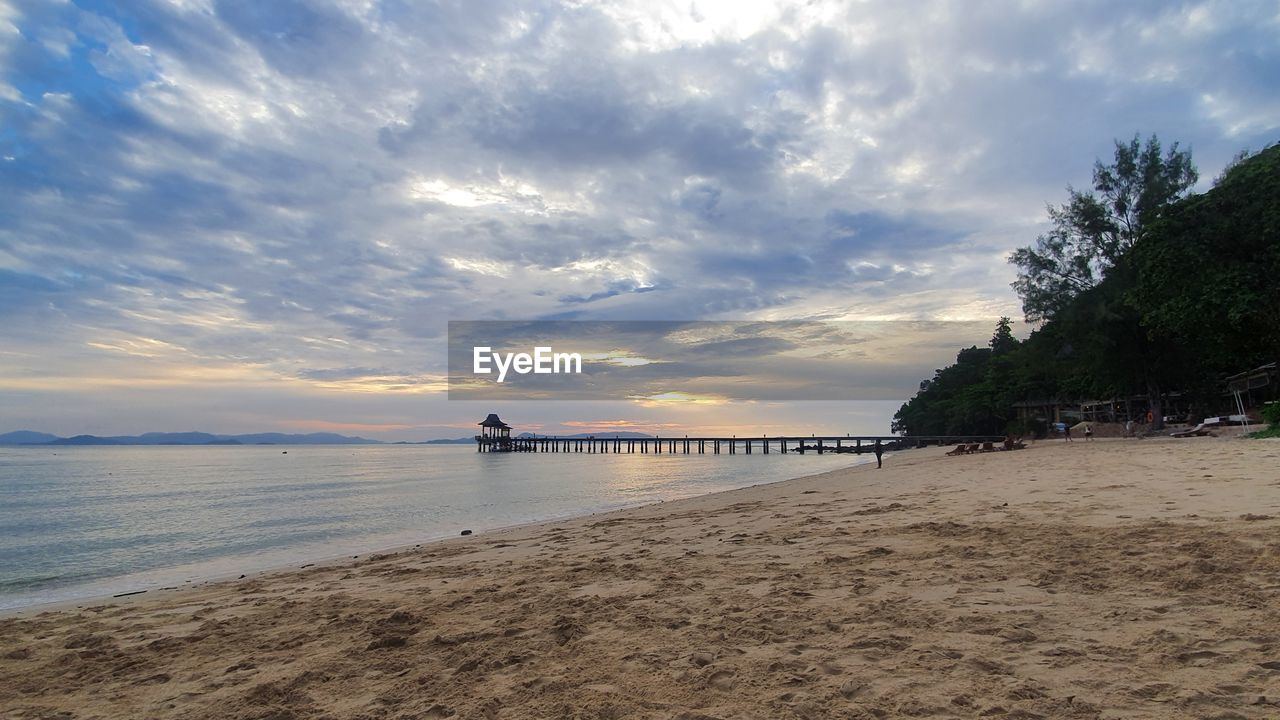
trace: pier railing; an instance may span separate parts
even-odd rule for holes
[[[786,452],[849,453],[873,453],[877,440],[885,452],[932,445],[955,445],[963,443],[1001,442],[1004,436],[980,435],[950,436],[810,436],[713,437],[626,438],[618,437],[476,437],[478,452],[584,453],[593,454],[722,454]]]

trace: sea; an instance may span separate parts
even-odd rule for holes
[[[867,462],[872,457],[843,454],[677,454],[477,453],[472,445],[278,445],[270,446],[49,446],[0,447],[0,611],[168,588],[418,544],[470,531],[479,534],[495,529],[677,499],[797,477]]]

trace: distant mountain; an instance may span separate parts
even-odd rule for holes
[[[33,431],[18,431],[0,434],[0,445],[46,445],[69,446],[96,445],[130,446],[141,445],[318,445],[385,444],[381,441],[330,433],[292,434],[274,433],[261,433],[230,435],[220,435],[194,431],[188,432],[150,432],[132,436],[107,436],[83,435],[64,437]],[[601,432],[554,436],[567,439],[598,438],[645,439],[655,436],[634,432]],[[474,435],[468,437],[436,439],[419,442],[399,442],[390,444],[405,445],[454,445],[475,443]],[[515,436],[524,439],[548,437],[526,432]]]
[[[116,445],[127,444],[120,441],[120,438],[102,437],[87,435],[79,435],[68,438],[58,438],[43,444],[54,445]]]
[[[46,433],[23,430],[0,434],[0,445],[33,444],[40,444],[59,439],[58,436]]]
[[[475,442],[474,436],[469,437],[448,439],[436,439],[424,441],[397,441],[388,444],[399,445],[434,445],[471,444]]]
[[[0,444],[91,445],[276,445],[382,444],[380,441],[329,433],[296,434],[266,433],[235,435],[217,435],[200,432],[184,432],[172,433],[150,432],[134,436],[106,436],[80,435],[64,438],[42,433],[20,432],[0,435]],[[24,437],[39,436],[34,440],[11,440],[15,436]]]
[[[221,436],[222,439],[233,439],[245,444],[381,444],[381,441],[329,433],[314,433],[301,435],[274,433],[259,433],[230,436]]]
[[[176,445],[200,445],[213,443],[223,439],[218,436],[201,432],[164,433],[159,432],[147,432],[134,438],[124,437],[113,438],[121,441],[121,444],[153,444]]]

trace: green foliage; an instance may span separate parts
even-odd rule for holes
[[[1242,149],[1231,159],[1218,176],[1214,179],[1213,184],[1215,187],[1223,182],[1224,179],[1240,164],[1251,157],[1254,154],[1247,149]]]
[[[1258,431],[1250,434],[1246,437],[1257,439],[1280,438],[1280,426],[1273,426],[1261,431]]]
[[[1021,343],[1013,336],[1009,318],[1002,318],[987,348],[971,347],[960,351],[954,365],[936,371],[933,378],[922,383],[920,391],[895,414],[892,425],[893,432],[914,435],[1002,434],[1010,420],[1013,398],[1004,379],[1012,370],[1011,358]]]
[[[939,370],[894,417],[893,431],[910,434],[1029,434],[1044,430],[1017,420],[1012,405],[1021,400],[1047,401],[1148,394],[1156,417],[1163,415],[1158,400],[1163,392],[1177,390],[1199,407],[1221,406],[1223,376],[1280,359],[1280,145],[1234,161],[1211,190],[1199,196],[1183,197],[1198,177],[1189,155],[1175,144],[1165,153],[1154,136],[1143,146],[1137,139],[1117,144],[1113,165],[1095,164],[1093,193],[1071,191],[1068,203],[1048,210],[1054,229],[1009,258],[1020,269],[1016,288],[1028,319],[1046,321],[1023,342],[1014,338],[1008,318],[1000,318],[988,347],[961,350],[954,365]],[[1279,402],[1266,410],[1274,432],[1280,425]]]
[[[989,344],[993,354],[997,356],[1006,355],[1017,349],[1018,343],[1012,332],[1011,322],[1010,318],[1002,316],[997,323],[996,330]]]
[[[1212,190],[1172,205],[1150,228],[1150,240],[1136,246],[1131,254],[1137,277],[1129,295],[1149,330],[1180,338],[1193,349],[1211,371],[1227,372],[1280,359],[1280,146],[1274,146],[1235,164]]]
[[[1276,401],[1268,404],[1263,407],[1262,414],[1263,419],[1266,421],[1271,429],[1275,429],[1280,428],[1280,401]]]
[[[1198,179],[1198,172],[1192,163],[1190,151],[1179,151],[1177,142],[1163,155],[1158,139],[1153,135],[1143,146],[1136,135],[1129,143],[1115,142],[1114,162],[1108,166],[1097,160],[1093,174],[1094,192],[1081,192],[1068,187],[1069,201],[1058,207],[1048,206],[1052,230],[1037,239],[1035,246],[1017,249],[1009,258],[1019,269],[1017,280],[1011,285],[1022,300],[1025,318],[1032,322],[1051,319],[1072,302],[1077,295],[1094,287],[1131,247],[1140,239],[1147,224],[1154,220],[1165,205],[1185,195]]]

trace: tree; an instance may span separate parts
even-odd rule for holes
[[[1005,355],[1017,349],[1019,343],[1012,333],[1011,322],[1010,317],[1002,316],[999,320],[992,338],[989,345],[994,355],[998,356]]]
[[[935,371],[934,378],[921,383],[919,392],[899,409],[892,422],[892,432],[913,435],[940,435],[1003,434],[1008,426],[1013,402],[1017,399],[1018,389],[1013,377],[1013,358],[1021,344],[1013,335],[1009,318],[1001,318],[987,348],[972,347],[960,350],[954,364]]]
[[[1247,147],[1237,152],[1213,181],[1213,186],[1216,187],[1221,184],[1232,171],[1239,165],[1254,155]]]
[[[1146,326],[1128,296],[1136,282],[1132,264],[1126,255],[1099,284],[1078,296],[1053,321],[1060,333],[1070,346],[1067,371],[1064,375],[1064,388],[1076,397],[1102,398],[1146,394],[1154,420],[1154,429],[1163,428],[1163,394],[1170,389],[1178,389],[1187,394],[1193,389],[1197,390],[1202,374],[1198,372],[1197,356],[1171,335]]]
[[[1280,146],[1273,146],[1246,159],[1233,162],[1213,189],[1172,206],[1151,227],[1147,237],[1131,253],[1138,278],[1129,296],[1151,331],[1180,337],[1208,367],[1209,372],[1227,374],[1280,359]]]
[[[1075,297],[1097,285],[1105,275],[1141,237],[1145,229],[1166,205],[1184,196],[1199,178],[1188,151],[1180,151],[1176,142],[1163,155],[1158,138],[1153,134],[1143,146],[1136,135],[1128,144],[1116,140],[1113,164],[1106,165],[1096,160],[1093,173],[1094,192],[1080,192],[1068,186],[1069,201],[1058,207],[1047,207],[1052,229],[1038,238],[1035,245],[1017,249],[1008,259],[1020,269],[1012,286],[1022,300],[1024,315],[1030,323],[1051,319]]]

